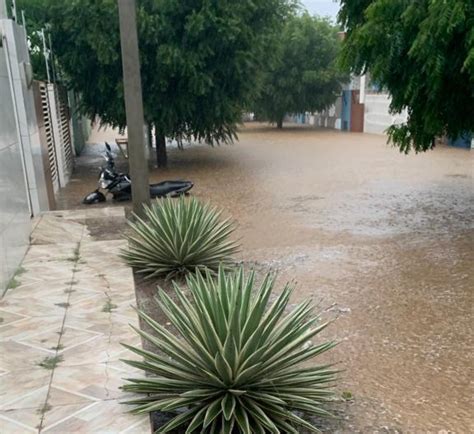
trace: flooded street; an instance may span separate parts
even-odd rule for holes
[[[214,148],[200,146],[169,152],[169,170],[152,173],[152,181],[183,178],[194,181],[193,194],[222,208],[236,220],[243,247],[240,259],[260,271],[273,270],[278,272],[280,285],[291,279],[297,282],[294,303],[311,297],[326,311],[325,316],[338,318],[324,336],[341,342],[328,357],[344,369],[337,388],[339,394],[351,392],[353,400],[335,405],[342,418],[325,426],[326,432],[402,432],[406,433],[447,432],[465,433],[474,432],[473,408],[474,284],[474,151],[443,147],[424,154],[406,156],[386,145],[384,136],[290,127],[280,131],[266,126],[250,125],[240,132],[240,141],[234,145]],[[94,165],[85,169],[78,158],[78,170],[71,183],[62,191],[58,206],[66,208],[78,207],[83,196],[95,188],[98,170]]]

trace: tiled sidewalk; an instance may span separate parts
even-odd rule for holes
[[[17,279],[21,285],[8,291],[0,301],[0,433],[149,433],[150,426],[148,417],[137,417],[127,413],[128,408],[120,403],[125,397],[119,388],[123,383],[123,378],[134,374],[133,370],[118,359],[134,357],[119,343],[140,345],[140,341],[128,324],[137,324],[137,317],[130,305],[135,305],[134,285],[131,270],[122,263],[116,254],[125,243],[119,239],[98,240],[89,230],[90,224],[116,224],[125,218],[123,208],[92,209],[47,213],[39,221],[32,234],[32,244],[24,260]]]

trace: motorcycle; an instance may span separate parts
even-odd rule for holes
[[[107,163],[101,169],[98,184],[99,188],[87,195],[83,200],[83,204],[94,204],[106,201],[106,195],[100,191],[101,189],[112,195],[114,201],[126,201],[131,200],[132,195],[131,186],[131,180],[128,174],[118,173],[116,172],[114,159],[110,145],[106,142],[106,151],[104,157]],[[189,190],[193,187],[193,183],[189,181],[168,181],[170,180],[150,185],[150,198],[171,197],[176,197],[184,194],[188,194]]]

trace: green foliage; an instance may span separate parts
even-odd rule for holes
[[[37,409],[36,413],[42,415],[43,415],[49,411],[53,408],[49,403],[45,403],[44,405]]]
[[[21,11],[25,12],[25,20],[30,48],[30,58],[35,78],[39,80],[46,80],[47,77],[45,59],[43,53],[43,43],[40,31],[45,28],[47,37],[48,15],[46,5],[46,0],[16,0],[17,10],[18,15],[17,22],[22,23]],[[13,2],[7,2],[8,7]],[[13,16],[11,12],[9,16]]]
[[[69,262],[73,262],[77,264],[80,260],[80,243],[77,243],[77,244],[72,253],[72,256],[70,257],[64,259]],[[71,282],[67,282],[65,283],[73,285],[72,281]]]
[[[254,93],[262,67],[267,61],[273,34],[278,29],[283,18],[291,8],[294,0],[221,0],[217,2],[205,0],[182,1],[178,0],[139,0],[137,13],[145,116],[147,122],[156,126],[158,134],[179,140],[194,139],[211,143],[232,141],[235,137],[236,125],[240,120],[243,107]],[[60,65],[63,78],[69,87],[81,95],[81,110],[91,117],[99,116],[102,122],[122,127],[126,124],[123,97],[122,71],[117,4],[117,0],[75,0],[66,2],[58,0],[42,0],[51,28],[54,49]],[[27,11],[29,2],[34,4],[41,0],[20,0]]]
[[[341,395],[342,399],[345,401],[351,401],[355,398],[354,397],[352,393],[353,392],[347,391],[343,391]]]
[[[392,96],[391,111],[397,113],[407,108],[409,117],[405,124],[390,127],[388,131],[391,141],[407,154],[412,149],[418,152],[433,148],[435,137],[445,134],[455,138],[467,131],[474,131],[474,2],[462,0],[419,0],[415,1],[399,0],[343,0],[339,20],[348,29],[341,61],[355,73],[369,72],[373,80],[388,90]]]
[[[333,347],[333,342],[314,344],[309,343],[328,325],[312,315],[311,301],[304,302],[284,315],[293,289],[286,285],[279,296],[268,306],[274,284],[274,278],[268,274],[259,287],[255,288],[253,272],[246,276],[242,268],[228,275],[220,268],[217,279],[209,271],[205,276],[199,272],[186,278],[191,297],[187,297],[176,284],[175,289],[180,305],[176,303],[161,289],[157,300],[161,308],[181,337],[176,336],[144,313],[138,313],[153,331],[153,335],[136,329],[137,333],[157,348],[160,354],[124,345],[135,353],[143,357],[143,361],[126,361],[132,366],[147,372],[150,376],[138,379],[130,379],[124,387],[126,391],[144,394],[141,398],[127,402],[135,406],[134,413],[186,409],[159,431],[172,433],[178,426],[187,425],[187,432],[232,433],[259,433],[272,432],[299,433],[297,426],[318,432],[316,428],[293,412],[300,411],[319,417],[331,416],[320,405],[332,396],[331,387],[337,372],[330,366],[299,366]]]
[[[149,206],[145,206],[145,220],[135,216],[137,222],[129,222],[132,231],[127,236],[129,244],[128,250],[122,251],[122,256],[128,264],[149,277],[160,276],[173,276],[206,268],[217,272],[220,263],[230,264],[232,255],[238,251],[238,245],[229,239],[234,229],[233,225],[229,219],[221,221],[221,212],[207,204],[203,204],[194,198],[188,199],[181,197],[177,199],[158,199]]]
[[[112,300],[110,299],[108,299],[106,303],[104,305],[102,309],[102,312],[106,312],[109,313],[114,312],[112,311],[118,307],[116,304],[112,303]]]
[[[12,277],[9,281],[8,283],[5,291],[6,291],[10,289],[14,289],[21,285],[21,281],[17,278],[26,272],[27,271],[24,267],[20,266],[15,270],[15,272]]]
[[[10,280],[7,285],[7,290],[10,289],[14,289],[21,285],[21,282],[19,280],[18,281],[14,275]]]
[[[27,269],[22,266],[20,266],[16,269],[15,276],[19,276],[27,272]]]
[[[55,369],[55,368],[59,363],[63,361],[63,356],[61,355],[54,355],[56,356],[45,357],[42,361],[38,363],[38,366],[45,368],[43,369],[51,370]]]
[[[330,106],[341,93],[341,83],[347,79],[347,75],[342,73],[337,64],[337,58],[340,47],[340,41],[337,34],[338,29],[325,19],[310,16],[307,12],[300,16],[292,16],[287,19],[283,30],[277,39],[277,51],[276,60],[266,72],[262,92],[256,103],[255,109],[257,116],[280,124],[285,114],[290,113],[312,112],[322,110]]]

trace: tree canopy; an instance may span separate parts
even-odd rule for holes
[[[49,21],[45,0],[16,0],[16,11],[17,15],[16,20],[22,23],[22,18],[21,11],[25,12],[25,24],[28,36],[30,49],[30,59],[35,79],[46,81],[47,77],[45,60],[43,50],[43,43],[41,31],[45,29],[46,44],[49,45],[48,34]],[[13,6],[13,2],[7,2],[8,15],[14,17]]]
[[[257,116],[276,123],[280,128],[285,114],[320,111],[330,106],[341,93],[341,84],[347,77],[342,73],[337,64],[337,58],[340,48],[340,40],[338,36],[338,28],[333,26],[328,20],[305,14],[288,17],[284,28],[277,38],[276,59],[265,71],[262,91],[254,106]]]
[[[434,147],[436,137],[446,134],[455,138],[468,131],[474,130],[474,2],[463,0],[342,0],[339,20],[347,31],[342,54],[342,62],[357,74],[369,72],[372,79],[388,90],[392,97],[391,110],[395,112],[408,111],[408,121],[403,124],[389,127],[389,139],[404,152],[414,151],[425,151]]]
[[[235,137],[236,125],[240,121],[243,108],[253,95],[259,79],[259,73],[268,59],[273,38],[285,16],[293,6],[293,0],[222,0],[218,2],[206,0],[139,0],[137,14],[145,120],[154,125],[159,136],[179,140],[200,140],[211,144],[232,141]],[[117,4],[116,0],[73,0],[66,2],[58,0],[42,0],[51,30],[54,50],[65,82],[69,88],[81,94],[81,110],[91,117],[99,117],[102,122],[120,127],[126,124],[123,96],[122,71]],[[28,4],[41,0],[18,0],[17,4],[28,12]]]

